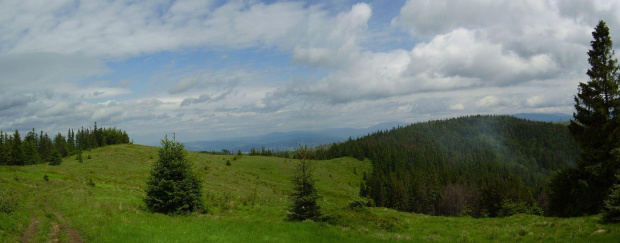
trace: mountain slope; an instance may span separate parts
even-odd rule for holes
[[[243,152],[248,152],[252,149],[259,149],[263,147],[273,151],[279,151],[294,150],[301,144],[312,148],[320,145],[329,144],[336,142],[343,142],[350,138],[355,139],[378,131],[389,130],[393,128],[406,126],[411,124],[400,122],[386,122],[360,129],[348,128],[332,128],[315,131],[302,131],[276,132],[258,136],[230,138],[226,139],[188,142],[185,143],[187,149],[191,151],[221,151],[223,148],[233,152],[240,150]],[[554,122],[565,122],[572,119],[571,115],[559,113],[521,113],[510,115],[519,118],[533,121]]]
[[[317,149],[316,158],[323,159],[350,156],[361,159],[370,158],[373,162],[373,174],[368,176],[367,187],[362,188],[362,193],[373,198],[378,205],[408,211],[432,214],[457,215],[467,208],[471,216],[500,216],[502,208],[512,203],[521,204],[529,210],[537,210],[536,206],[544,207],[544,195],[542,188],[547,177],[554,171],[569,166],[573,166],[578,155],[578,148],[565,125],[530,121],[507,116],[472,116],[439,121],[424,122],[388,131],[382,131],[324,149]],[[450,200],[458,200],[456,206]],[[534,200],[543,197],[538,203]]]

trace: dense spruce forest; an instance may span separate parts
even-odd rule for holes
[[[95,121],[94,128],[78,129],[76,134],[73,129],[68,129],[66,137],[59,133],[52,138],[48,134],[41,131],[37,134],[34,128],[22,139],[18,129],[11,135],[0,130],[0,165],[27,165],[43,163],[49,163],[53,165],[58,165],[63,157],[78,154],[79,158],[82,151],[115,144],[125,144],[130,143],[128,134],[124,131],[114,128],[98,128]]]
[[[477,115],[446,120],[425,122],[378,132],[353,140],[316,149],[311,158],[320,160],[349,156],[362,160],[366,157],[372,161],[373,171],[365,175],[365,182],[360,187],[360,194],[373,200],[375,205],[392,208],[404,211],[437,215],[487,217],[505,216],[520,213],[541,214],[547,204],[545,188],[546,180],[554,170],[574,166],[579,154],[579,148],[565,125],[530,121],[508,116],[485,116]]]

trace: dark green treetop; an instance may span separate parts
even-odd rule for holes
[[[148,209],[154,212],[169,214],[182,214],[197,211],[201,211],[204,207],[202,192],[202,183],[192,169],[192,165],[191,161],[187,159],[183,144],[175,140],[170,140],[166,137],[162,141],[162,147],[159,151],[159,160],[154,163],[150,176],[147,181],[146,197],[144,200]]]

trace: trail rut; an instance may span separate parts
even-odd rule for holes
[[[39,224],[39,221],[33,216],[31,216],[30,219],[30,224],[22,234],[21,237],[21,242],[23,243],[30,242],[30,240],[32,237],[36,232],[36,230]]]
[[[81,238],[79,230],[67,226],[66,224],[65,216],[59,213],[51,207],[47,201],[44,201],[43,204],[47,210],[47,211],[52,213],[55,217],[55,219],[51,219],[50,226],[50,230],[48,234],[48,237],[51,242],[60,242],[61,238],[61,233],[65,232],[66,241],[72,243],[82,243],[83,239]],[[37,234],[37,229],[40,223],[35,216],[31,213],[30,221],[30,225],[26,228],[21,237],[21,242],[24,243],[31,242],[33,235]]]
[[[51,232],[55,232],[54,237],[50,239],[55,242],[58,242],[59,237],[61,232],[65,232],[66,238],[67,236],[67,241],[71,243],[82,243],[83,241],[78,230],[74,228],[68,227],[65,225],[60,224],[57,222],[52,222],[52,228],[53,228]],[[65,217],[61,214],[56,211],[49,205],[47,201],[44,201],[44,204],[47,209],[54,214],[59,221],[64,222]]]

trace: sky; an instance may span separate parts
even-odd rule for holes
[[[155,144],[167,134],[175,133],[177,140],[184,142],[259,135],[277,131],[308,131],[326,128],[365,128],[385,121],[415,122],[476,114],[557,113],[572,114],[578,82],[587,82],[587,56],[593,29],[600,20],[607,21],[613,41],[620,43],[620,1],[588,0],[486,0],[296,1],[134,0],[128,1],[0,0],[0,129],[5,131],[37,129],[51,133],[66,132],[68,128],[90,127],[95,122],[101,127],[116,127],[127,131],[136,144]]]

